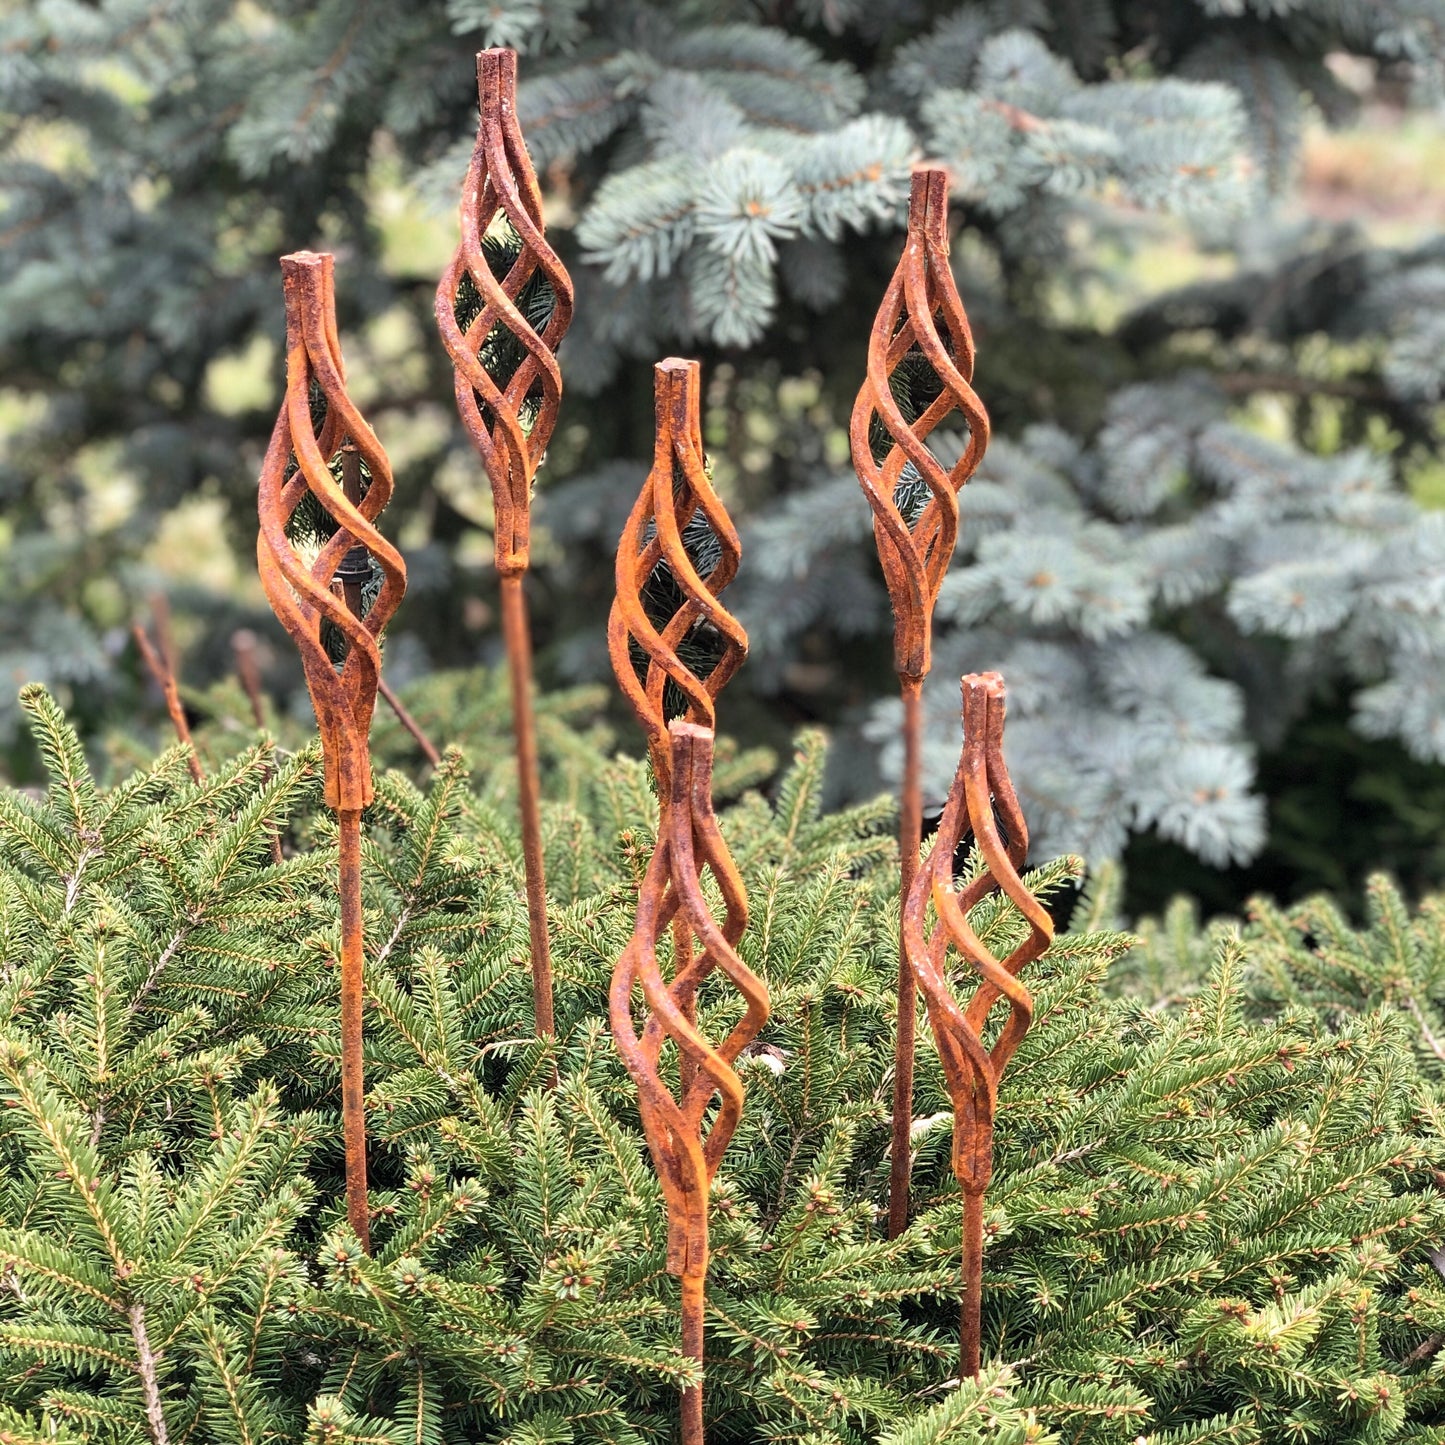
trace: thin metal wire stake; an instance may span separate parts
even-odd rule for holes
[[[522,573],[502,575],[500,585],[502,627],[509,666],[518,770],[519,796],[531,951],[535,1029],[540,1036],[554,1034],[553,990],[540,817],[540,783],[533,702],[530,636]]]
[[[905,248],[871,328],[866,376],[850,418],[850,445],[855,468],[873,514],[875,539],[894,613],[894,651],[904,710],[905,769],[900,801],[901,896],[906,900],[917,863],[921,831],[922,684],[931,667],[931,630],[934,605],[955,548],[959,521],[958,492],[977,468],[989,439],[988,415],[972,387],[975,343],[950,270],[946,171],[935,164],[913,170]],[[889,1235],[896,1238],[907,1226],[917,994],[907,956],[900,950],[890,1170]],[[926,444],[930,433],[955,411],[968,430],[967,443],[956,465],[946,469]],[[897,505],[906,467],[927,486],[929,501],[910,523]],[[905,417],[892,383],[901,371],[904,394],[913,386],[926,399],[917,417]]]
[[[494,501],[496,563],[500,577],[503,630],[509,664],[518,765],[536,1030],[541,1036],[555,1032],[540,818],[538,756],[533,707],[532,652],[522,580],[529,566],[530,502],[536,472],[557,422],[562,382],[555,352],[572,319],[573,287],[567,272],[545,238],[540,189],[516,117],[516,52],[503,47],[477,53],[479,124],[476,144],[461,192],[461,243],[438,285],[434,318],[455,370],[455,394],[460,417],[489,477]],[[550,291],[551,309],[539,334],[519,307],[524,289],[540,284]],[[515,237],[520,245],[504,276],[494,274],[484,249],[485,238]],[[508,374],[494,376],[484,363],[489,344],[506,336],[510,355],[520,348],[521,358]],[[463,295],[468,289],[481,308],[470,315]]]

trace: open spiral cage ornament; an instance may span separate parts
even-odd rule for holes
[[[262,466],[259,488],[258,569],[269,603],[297,646],[320,730],[324,753],[326,804],[337,812],[357,811],[371,803],[373,793],[368,739],[380,677],[379,636],[400,602],[407,582],[403,558],[374,525],[394,488],[390,466],[381,444],[348,397],[335,316],[333,256],[303,251],[282,257],[287,336],[286,393]],[[381,587],[364,616],[357,616],[332,586],[348,554],[363,547],[381,571]],[[298,552],[287,532],[288,523],[308,492],[338,527],[309,564]],[[332,462],[347,447],[354,448],[371,479],[363,495],[350,498],[332,472]],[[338,667],[322,637],[323,621],[343,636],[347,653]],[[318,430],[313,423],[313,392],[318,390],[326,408]]]
[[[866,379],[855,402],[850,423],[850,445],[856,471],[874,517],[875,538],[895,618],[895,669],[903,679],[922,679],[931,664],[931,619],[938,592],[954,552],[959,526],[958,492],[977,469],[990,438],[987,412],[972,387],[975,351],[971,329],[949,266],[947,174],[940,166],[919,166],[913,170],[905,247],[870,332]],[[940,388],[914,420],[906,419],[894,389],[895,379],[908,372],[931,372]],[[955,411],[969,429],[966,448],[952,467],[945,467],[926,445],[928,436]],[[911,463],[928,490],[928,501],[911,526],[894,500],[906,465]]]
[[[455,371],[455,396],[461,420],[489,478],[494,500],[496,565],[504,577],[526,571],[529,561],[531,491],[538,466],[556,425],[562,384],[555,352],[573,317],[573,287],[566,269],[545,238],[540,188],[516,116],[516,52],[498,47],[477,54],[480,119],[476,144],[461,193],[461,243],[439,282],[435,305],[436,322]],[[525,288],[539,276],[551,290],[550,313],[539,333],[517,304]],[[522,352],[510,376],[498,381],[483,363],[484,350],[500,336]],[[484,250],[485,237],[504,239],[509,230],[521,244],[503,277],[495,275]],[[464,325],[458,322],[458,309],[468,282],[480,299],[480,310]]]
[[[732,1064],[765,1024],[770,1008],[767,987],[742,961],[735,949],[748,921],[745,889],[718,827],[712,804],[713,731],[676,719],[670,725],[670,794],[656,846],[639,894],[635,930],[612,975],[609,1013],[615,1044],[637,1088],[642,1123],[665,1200],[669,1224],[667,1269],[681,1280],[683,1352],[692,1359],[702,1360],[704,1291],[708,1262],[708,1191],[741,1116],[745,1090]],[[719,969],[742,995],[745,1009],[724,1040],[714,1047],[694,1023],[697,988]],[[657,945],[680,916],[697,942],[668,979],[663,978]],[[697,1445],[703,1440],[701,1385],[684,1390],[682,1405],[683,1441]],[[662,1051],[670,1039],[691,1070],[679,1070],[683,1083],[675,1097],[662,1075]],[[723,899],[723,919],[715,920],[702,889],[703,868],[710,870]],[[634,992],[640,987],[646,1010],[640,1030],[633,1019]]]
[[[741,552],[738,533],[711,482],[704,462],[700,423],[701,368],[696,361],[668,358],[655,366],[655,447],[653,464],[621,535],[616,556],[616,595],[608,622],[608,649],[617,680],[644,732],[664,808],[669,800],[670,749],[667,717],[669,684],[681,695],[686,721],[716,730],[715,697],[747,658],[748,638],[741,624],[717,599],[737,573]],[[682,599],[674,614],[659,627],[646,606],[647,590],[661,567],[666,569]],[[708,631],[719,655],[703,677],[679,653],[700,628]],[[705,523],[717,553],[704,575],[686,545],[684,533],[699,520]],[[634,646],[645,658],[645,673],[641,678],[634,660]]]
[[[1032,1021],[1032,997],[1017,975],[1045,952],[1053,938],[1052,919],[1019,877],[1028,846],[1027,827],[1002,757],[1006,688],[997,672],[966,675],[962,681],[964,741],[960,763],[929,858],[913,879],[903,918],[904,947],[923,995],[953,1108],[952,1165],[964,1194],[961,1373],[976,1377],[980,1369],[983,1224],[983,1197],[991,1178],[993,1142],[999,1080]],[[1027,937],[1001,961],[993,955],[970,927],[968,911],[996,890],[1012,901],[1028,925]],[[950,949],[955,950],[979,980],[967,1005],[960,1005],[947,976]],[[971,831],[983,868],[957,892],[954,886],[955,854]],[[982,1037],[992,1009],[1003,998],[1010,1010],[991,1046]],[[931,899],[937,921],[932,933],[926,931],[926,912]]]

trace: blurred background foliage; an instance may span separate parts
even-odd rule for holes
[[[259,632],[268,689],[283,713],[306,715],[301,675],[254,579],[254,485],[281,388],[280,252],[334,249],[350,389],[393,457],[398,489],[384,521],[407,555],[411,589],[388,640],[387,673],[404,690],[437,669],[491,664],[498,654],[487,484],[455,421],[449,368],[430,319],[435,281],[455,241],[455,199],[475,125],[474,51],[485,42],[522,49],[522,120],[545,184],[550,232],[578,284],[561,422],[539,481],[532,592],[540,674],[551,688],[603,680],[612,547],[651,456],[651,361],[679,349],[705,362],[707,448],[746,547],[735,605],[754,636],[754,657],[729,692],[722,725],[747,748],[782,748],[801,723],[835,727],[834,796],[858,797],[889,783],[895,767],[888,615],[845,434],[872,316],[897,256],[908,163],[940,157],[954,175],[955,269],[980,342],[978,384],[997,438],[963,505],[963,544],[943,599],[930,713],[930,787],[939,796],[957,757],[957,673],[1000,665],[1012,684],[1011,762],[1042,849],[1124,859],[1126,913],[1157,908],[1182,888],[1214,912],[1262,890],[1290,900],[1324,888],[1357,907],[1366,875],[1383,867],[1415,895],[1445,878],[1445,471],[1439,456],[1445,341],[1441,94],[1445,6],[1430,0],[996,0],[983,4],[840,0],[419,0],[404,6],[353,0],[9,0],[0,19],[0,773],[22,783],[36,774],[13,704],[21,682],[45,681],[89,734],[164,742],[164,714],[128,637],[148,595],[167,593],[196,707],[230,671],[233,630]]]

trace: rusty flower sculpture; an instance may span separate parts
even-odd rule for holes
[[[991,1179],[994,1125],[999,1079],[1032,1020],[1032,998],[1016,975],[1045,952],[1054,935],[1050,917],[1019,877],[1028,844],[1027,827],[1001,755],[1006,691],[997,673],[967,675],[962,682],[964,739],[960,764],[929,859],[916,876],[906,903],[903,928],[904,947],[923,995],[954,1110],[952,1165],[964,1193],[961,1374],[977,1377],[980,1367],[984,1193]],[[996,959],[969,926],[968,911],[996,889],[1014,902],[1028,924],[1028,936],[1003,960]],[[979,977],[972,999],[962,1008],[950,988],[946,968],[951,946]],[[971,828],[983,868],[959,893],[954,888],[955,854]],[[981,1037],[992,1008],[1002,997],[1010,1010],[991,1048]],[[926,931],[926,911],[931,897],[938,922],[930,936]]]
[[[286,395],[264,460],[259,487],[258,566],[268,600],[300,652],[324,750],[325,800],[337,815],[340,848],[342,1099],[348,1218],[364,1246],[369,1248],[362,1054],[363,931],[360,866],[360,813],[373,797],[369,736],[380,674],[379,636],[406,590],[403,559],[373,524],[392,493],[392,473],[384,450],[347,395],[336,327],[332,256],[301,251],[282,258],[287,328]],[[338,528],[310,562],[299,555],[287,531],[288,521],[309,492]],[[381,588],[362,616],[359,587],[348,606],[345,583],[335,581],[348,559],[355,570],[360,548],[381,568]],[[323,635],[323,621],[344,639],[345,660],[335,663]],[[317,422],[314,403],[325,406]],[[370,484],[360,486],[363,468]]]
[[[461,198],[461,242],[437,289],[436,322],[455,369],[455,396],[462,421],[492,484],[495,519],[495,558],[499,573],[503,630],[510,669],[531,947],[535,1025],[540,1035],[554,1032],[551,970],[540,823],[540,785],[532,697],[531,645],[522,580],[529,564],[530,502],[535,475],[557,421],[562,381],[554,353],[571,320],[573,291],[569,275],[544,237],[540,190],[515,116],[516,53],[494,48],[477,54],[480,115],[478,137]]]
[[[682,1344],[684,1354],[702,1365],[705,1280],[708,1266],[708,1191],[739,1120],[745,1091],[732,1065],[767,1020],[770,1005],[766,988],[734,951],[748,919],[745,890],[716,823],[711,796],[713,732],[679,719],[670,724],[670,791],[657,845],[640,890],[635,930],[611,978],[610,1014],[615,1043],[637,1087],[642,1121],[666,1203],[669,1225],[667,1269],[681,1280]],[[713,970],[720,968],[744,997],[744,1014],[716,1048],[696,1028],[692,1015],[697,989]],[[677,916],[682,916],[701,947],[664,980],[659,964],[657,944]],[[685,1389],[682,1402],[683,1445],[702,1445],[702,1386]],[[660,1069],[663,1047],[670,1039],[692,1068],[676,1099],[665,1084]],[[702,868],[712,871],[724,901],[722,925],[713,918],[701,889]],[[633,993],[640,984],[647,1013],[640,1033],[633,1019]],[[709,1128],[705,1119],[715,1097],[718,1103]]]
[[[959,522],[958,492],[976,470],[988,442],[989,425],[985,409],[972,389],[974,346],[969,323],[950,271],[946,171],[925,165],[913,172],[905,248],[870,333],[866,379],[851,414],[850,439],[853,461],[873,515],[877,547],[894,612],[895,665],[903,699],[905,756],[900,818],[901,900],[908,898],[921,842],[922,683],[930,668],[932,615],[938,592],[953,555]],[[906,952],[900,949],[888,1230],[894,1238],[907,1227],[916,995]],[[955,411],[967,427],[967,442],[956,464],[946,468],[926,445],[928,436]]]

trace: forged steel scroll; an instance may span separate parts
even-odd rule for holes
[[[638,1090],[641,1119],[666,1203],[669,1227],[667,1269],[681,1280],[683,1352],[702,1360],[704,1288],[708,1262],[708,1192],[741,1115],[745,1091],[732,1065],[766,1022],[770,1006],[766,987],[744,964],[734,949],[748,922],[745,890],[718,827],[711,800],[713,733],[708,729],[676,719],[670,726],[670,795],[657,844],[640,891],[634,932],[613,973],[610,996],[611,1027],[618,1050]],[[743,996],[744,1012],[725,1039],[714,1047],[691,1018],[698,985],[719,968]],[[658,942],[680,915],[699,944],[668,981],[659,966]],[[693,1069],[675,1098],[660,1073],[661,1050],[670,1039]],[[683,1441],[697,1445],[703,1440],[701,1386],[685,1390],[682,1403]],[[725,915],[720,923],[714,918],[701,890],[703,867],[710,869],[723,897]],[[640,1031],[633,1020],[634,991],[640,986],[646,1015]],[[709,1127],[705,1118],[715,1098],[718,1104]]]
[[[964,1289],[961,1338],[961,1372],[976,1377],[980,1366],[983,1195],[991,1179],[994,1127],[999,1079],[1032,1021],[1032,998],[1016,975],[1045,952],[1053,938],[1053,921],[1019,876],[1028,847],[1027,827],[1001,755],[1006,691],[998,673],[970,674],[962,680],[964,739],[961,760],[930,856],[913,881],[904,913],[904,945],[925,1002],[954,1111],[952,1164],[964,1194]],[[968,911],[995,890],[1009,898],[1028,922],[1028,936],[1003,960],[994,957],[969,926]],[[958,893],[953,886],[956,852],[971,829],[984,869]],[[949,984],[946,967],[951,948],[978,977],[972,997],[962,1007]],[[984,1044],[983,1032],[993,1007],[1002,998],[1010,1010],[991,1048]],[[926,910],[931,898],[938,922],[930,935],[925,931]]]
[[[748,642],[743,626],[719,603],[718,596],[736,575],[740,558],[739,536],[704,467],[700,425],[700,368],[698,362],[669,357],[655,366],[655,445],[653,465],[624,529],[616,554],[616,596],[609,619],[608,646],[615,675],[645,734],[662,800],[669,799],[669,749],[665,691],[670,681],[683,698],[688,722],[716,729],[715,698],[746,658]],[[681,595],[681,604],[659,631],[644,605],[644,594],[660,565],[667,568]],[[700,623],[709,626],[721,648],[719,660],[703,678],[679,656],[679,647]],[[717,546],[717,559],[703,576],[684,544],[684,531],[697,514],[706,520]],[[640,679],[631,654],[634,642],[646,657],[646,673]]]
[[[887,289],[870,334],[866,377],[849,422],[852,459],[874,519],[875,538],[894,613],[895,662],[903,703],[904,770],[900,796],[901,901],[908,898],[921,842],[923,717],[921,687],[930,666],[933,608],[956,544],[959,517],[958,492],[978,466],[988,442],[989,419],[971,385],[975,354],[972,333],[949,266],[946,171],[924,165],[913,170],[904,253]],[[889,1235],[896,1238],[908,1223],[913,1079],[917,1003],[906,952],[900,948],[890,1168]],[[926,446],[929,435],[955,410],[969,429],[966,447],[953,468],[945,468]],[[926,490],[927,500],[909,521],[898,504],[909,463]],[[905,417],[899,395],[907,396],[914,419]]]
[[[937,167],[918,167],[913,171],[905,248],[869,334],[867,376],[855,403],[850,422],[851,457],[874,517],[875,538],[895,617],[895,669],[903,679],[922,679],[930,669],[932,615],[939,588],[951,561],[958,533],[958,492],[976,470],[990,438],[987,413],[972,387],[975,351],[971,330],[949,266],[946,171]],[[938,392],[914,421],[906,420],[892,386],[901,367],[921,372],[920,357],[937,380]],[[947,469],[926,446],[927,437],[955,410],[968,427],[968,443],[957,463]],[[930,497],[911,527],[895,501],[896,489],[910,461],[927,487]],[[885,439],[880,441],[874,418],[881,424]]]
[[[391,467],[380,443],[347,395],[335,319],[333,256],[300,251],[281,258],[287,322],[287,376],[285,397],[263,464],[259,487],[258,567],[267,599],[299,649],[325,752],[325,802],[337,812],[360,810],[373,800],[368,739],[382,665],[377,639],[398,606],[407,584],[402,557],[373,524],[393,491]],[[331,587],[339,569],[353,547],[364,547],[381,569],[382,587],[364,616],[356,616]],[[299,555],[287,533],[287,523],[308,490],[339,528],[309,564]],[[332,463],[346,444],[354,447],[371,478],[363,496],[352,502],[332,472]],[[320,636],[324,618],[344,637],[348,651],[338,669]],[[314,390],[325,400],[319,432],[312,420]],[[293,456],[297,469],[287,477]]]
[[[480,119],[477,141],[461,192],[461,243],[440,281],[435,302],[436,323],[455,370],[455,395],[461,419],[489,477],[494,500],[496,565],[503,576],[524,573],[529,562],[530,498],[536,471],[556,424],[562,384],[555,352],[572,319],[573,287],[568,273],[544,236],[540,189],[516,119],[516,52],[498,47],[477,54]],[[516,304],[524,289],[540,273],[550,287],[554,302],[541,333],[536,331]],[[510,376],[498,381],[483,364],[484,348],[500,327],[521,354]],[[489,234],[505,243],[508,228],[521,243],[514,260],[500,279],[490,267],[482,243]],[[482,304],[465,328],[458,323],[458,306],[468,281]]]

